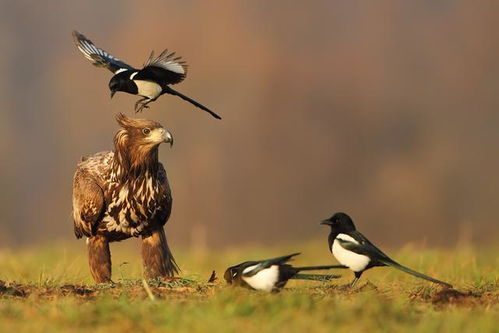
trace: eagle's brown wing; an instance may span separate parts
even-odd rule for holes
[[[95,181],[88,171],[82,168],[78,168],[75,174],[73,184],[73,214],[75,237],[80,238],[84,235],[89,237],[95,234],[99,223],[102,218],[104,207],[104,198],[102,189]]]
[[[156,216],[157,223],[161,225],[165,225],[169,218],[171,213],[172,203],[172,198],[171,191],[167,177],[166,171],[160,162],[158,171],[159,193],[160,208]]]

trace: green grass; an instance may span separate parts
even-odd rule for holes
[[[347,283],[353,277],[350,272],[342,271],[345,277],[332,283],[291,281],[280,294],[268,294],[227,287],[221,279],[227,266],[251,259],[261,259],[294,252],[298,248],[303,252],[295,261],[296,266],[333,263],[324,242],[277,246],[265,248],[256,246],[202,253],[179,249],[174,252],[182,269],[182,279],[169,282],[154,280],[147,282],[155,300],[150,298],[141,281],[142,270],[139,251],[131,241],[112,246],[113,260],[113,279],[117,285],[93,285],[87,267],[84,245],[60,244],[21,250],[0,250],[0,279],[6,282],[0,290],[0,332],[54,332],[61,331],[82,332],[129,331],[142,332],[171,331],[204,332],[208,331],[227,332],[242,331],[331,332],[499,332],[499,260],[497,248],[477,249],[467,246],[450,249],[429,250],[408,246],[396,251],[388,251],[394,259],[408,266],[453,284],[462,295],[443,294],[438,286],[388,268],[375,268],[365,273],[355,290],[340,290],[333,285]],[[219,279],[214,285],[206,283],[213,269],[217,271]]]

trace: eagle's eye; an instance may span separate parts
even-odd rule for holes
[[[143,134],[145,135],[149,135],[151,131],[149,128],[144,128],[142,131]]]

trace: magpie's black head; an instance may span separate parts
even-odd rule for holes
[[[121,80],[115,76],[113,76],[110,81],[109,84],[109,88],[111,92],[111,99],[117,91],[120,91],[121,84]]]
[[[339,232],[347,232],[356,230],[354,224],[352,220],[347,214],[340,212],[335,214],[329,218],[321,222],[320,224],[327,225],[331,226],[332,230]]]
[[[112,77],[109,83],[109,88],[111,92],[111,99],[117,91],[121,91],[130,93],[135,94],[137,93],[137,88],[135,84],[129,78],[129,72],[124,72],[116,74]]]
[[[224,278],[227,283],[228,284],[232,284],[237,275],[238,275],[239,271],[237,266],[228,267],[224,274]]]

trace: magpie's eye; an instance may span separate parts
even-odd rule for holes
[[[144,128],[142,131],[143,134],[145,135],[149,135],[151,131],[149,128]]]

